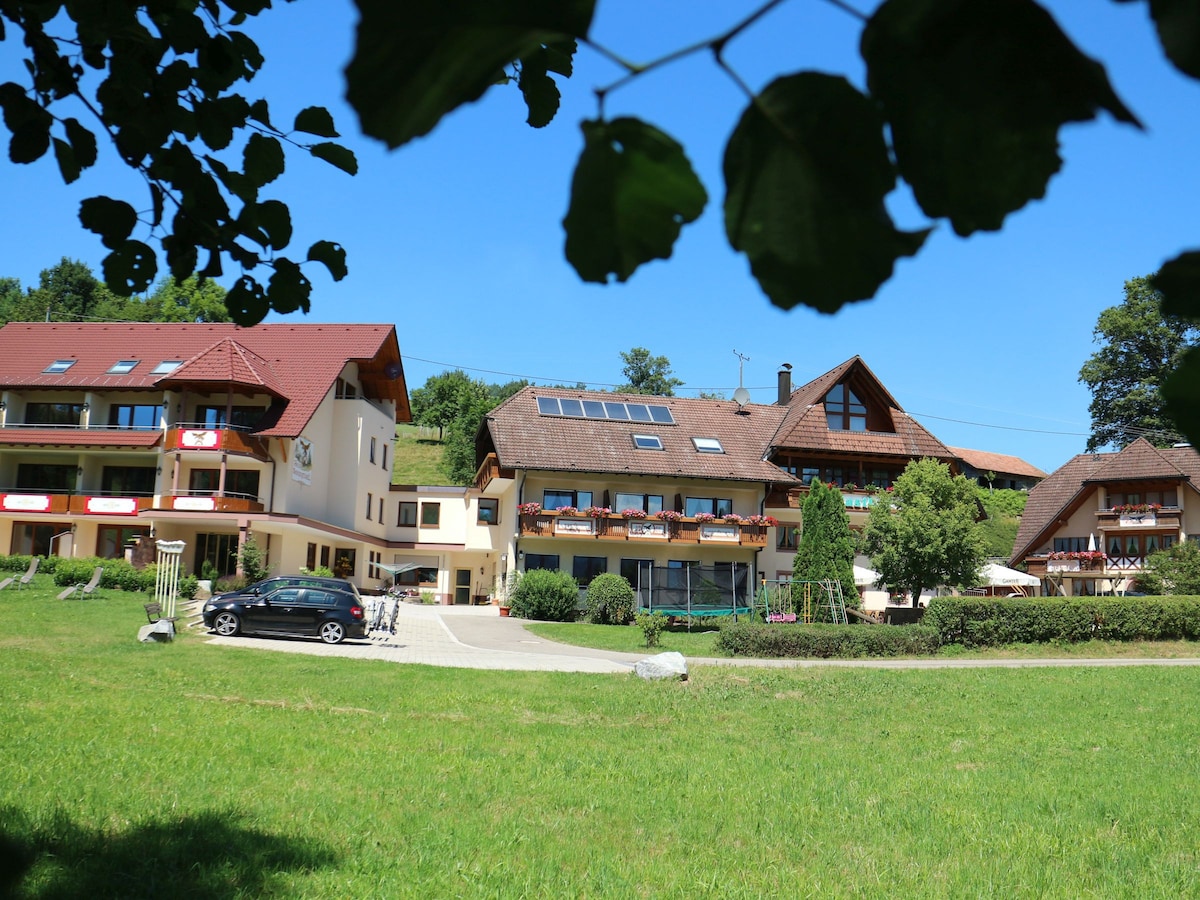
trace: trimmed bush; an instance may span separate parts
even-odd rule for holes
[[[0,557],[0,571],[19,573],[23,574],[28,568],[32,559],[31,555],[13,555],[15,556]],[[56,556],[42,557],[38,569],[38,574],[52,574],[55,570],[60,558]]]
[[[932,599],[923,619],[923,624],[936,630],[943,643],[954,643],[969,647],[983,647],[1019,643],[1075,643],[1093,639],[1122,641],[1143,640],[1200,640],[1200,597],[1143,597],[1019,598],[938,597]]]
[[[510,596],[511,615],[523,618],[547,621],[571,621],[575,620],[578,598],[578,587],[575,580],[566,572],[536,569],[527,572],[520,578]]]
[[[626,625],[633,621],[635,595],[633,589],[624,577],[611,573],[604,573],[593,579],[587,590],[586,602],[588,615],[591,621],[596,624],[605,624]]]
[[[644,612],[638,612],[635,617],[637,626],[642,630],[646,647],[658,647],[661,633],[667,626],[668,618],[661,612],[648,613]]]
[[[932,654],[938,651],[940,642],[937,630],[925,626],[849,625],[815,624],[774,624],[768,625],[732,623],[722,627],[716,643],[720,649],[733,655],[753,657],[804,658],[853,658]]]
[[[54,571],[54,579],[56,584],[63,586],[86,583],[91,579],[95,567],[100,566],[105,570],[99,587],[137,592],[153,590],[156,578],[156,567],[151,565],[139,570],[123,559],[93,558],[58,558],[58,563]]]

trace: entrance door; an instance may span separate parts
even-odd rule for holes
[[[469,605],[471,601],[470,593],[471,583],[471,569],[455,569],[454,605]]]

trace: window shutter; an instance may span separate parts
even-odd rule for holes
[[[683,512],[683,500],[681,494],[675,494],[675,510],[679,512]]]

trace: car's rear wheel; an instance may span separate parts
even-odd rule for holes
[[[240,630],[240,622],[237,616],[231,612],[221,612],[214,619],[213,629],[218,635],[225,636],[234,636],[238,634]]]
[[[343,641],[346,635],[345,627],[341,623],[334,621],[326,621],[320,626],[319,635],[322,640],[329,644],[337,644]]]

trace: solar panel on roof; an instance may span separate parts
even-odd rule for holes
[[[660,405],[649,405],[648,408],[653,421],[658,423],[669,424],[674,424],[672,413],[668,407]]]
[[[560,405],[562,414],[566,416],[577,417],[584,417],[583,403],[577,399],[560,398]]]
[[[648,406],[644,404],[627,403],[626,407],[629,413],[630,419],[637,422],[648,422],[652,421]]]
[[[558,415],[560,411],[558,398],[550,397],[537,397],[537,404],[539,413],[543,415]]]
[[[664,405],[583,399],[547,397],[536,397],[539,415],[562,416],[602,420],[666,424],[675,424],[670,409]]]
[[[629,414],[624,403],[616,402],[604,402],[605,410],[609,419],[618,420],[629,420]]]
[[[601,401],[587,400],[583,400],[584,415],[589,418],[603,419],[607,418],[604,411],[604,405]]]

